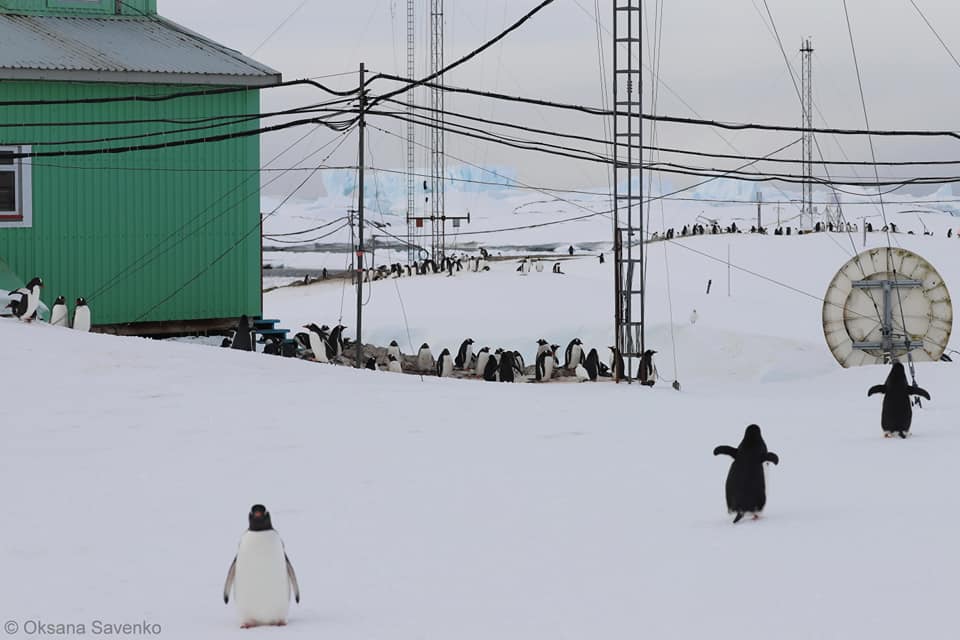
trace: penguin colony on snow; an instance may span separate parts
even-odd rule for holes
[[[41,289],[44,287],[42,278],[36,276],[24,287],[8,293],[9,300],[3,310],[24,322],[30,323],[38,319]],[[83,296],[76,299],[73,322],[68,324],[68,309],[64,296],[58,296],[50,313],[49,324],[53,326],[68,327],[81,331],[90,331],[91,325],[91,316],[89,307]]]
[[[542,339],[538,340],[535,362],[528,366],[518,350],[484,347],[475,352],[473,338],[467,338],[460,345],[455,356],[446,347],[436,357],[429,344],[423,342],[416,354],[404,355],[395,339],[386,349],[364,344],[363,364],[370,370],[482,380],[492,382],[546,382],[562,378],[572,378],[580,382],[595,382],[602,378],[610,378],[617,382],[625,379],[623,359],[615,347],[609,347],[609,361],[602,361],[596,348],[588,352],[578,337],[569,342],[561,358],[558,352],[561,346]],[[342,334],[346,326],[338,325],[333,329],[311,323],[302,327],[308,331],[295,334],[300,357],[308,360],[352,366],[356,359],[355,345]],[[653,358],[657,351],[647,350],[641,359],[635,377],[642,385],[653,386],[658,377]],[[252,351],[253,337],[249,325],[242,320],[233,339],[224,340],[224,345]],[[237,335],[243,336],[238,342]]]

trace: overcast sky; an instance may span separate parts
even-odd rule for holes
[[[664,3],[661,70],[660,114],[691,116],[691,108],[707,119],[800,124],[799,102],[778,45],[770,32],[763,0],[669,0]],[[158,0],[160,13],[280,70],[286,80],[355,71],[362,60],[372,70],[405,73],[406,0],[311,0],[257,52],[253,52],[302,0],[233,0],[213,3],[194,0]],[[960,130],[960,68],[937,41],[908,0],[847,0],[861,69],[869,117],[873,128]],[[595,9],[598,2],[603,29],[611,27],[611,0],[557,0],[504,42],[448,75],[446,83],[591,105],[602,104]],[[863,128],[864,119],[841,0],[767,0],[791,62],[799,69],[801,38],[813,37],[815,101],[824,117],[816,116],[817,126]],[[504,149],[450,136],[446,148],[451,155],[477,164],[511,166],[520,179],[541,185],[582,187],[607,184],[603,167]],[[535,0],[446,0],[446,55],[448,62],[475,48],[536,5]],[[533,126],[603,136],[602,120],[565,115],[546,109],[450,97],[446,107],[484,117],[507,118]],[[725,134],[726,141],[708,129],[675,126],[659,130],[661,145],[730,153],[733,147],[746,154],[763,155],[793,139],[783,134]],[[878,160],[960,157],[956,141],[877,140]],[[960,55],[960,3],[953,0],[915,0],[953,51]],[[403,168],[402,145],[397,139],[371,129],[371,144],[375,165]],[[315,91],[280,89],[264,93],[264,109],[301,105],[324,97]],[[425,72],[425,0],[418,0],[418,74]],[[869,149],[862,140],[844,142],[844,152],[852,159],[869,160]],[[275,135],[264,141],[265,157],[294,139],[289,135]],[[300,149],[302,157],[334,135],[320,131]],[[356,144],[349,144],[329,162],[355,163]],[[837,144],[827,136],[821,142],[825,156],[841,159]],[[351,76],[324,80],[344,89],[357,80]],[[377,125],[400,133],[400,124],[380,119]],[[609,66],[610,35],[603,31],[603,46]],[[951,168],[938,168],[929,173],[950,174]]]

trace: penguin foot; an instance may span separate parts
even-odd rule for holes
[[[755,521],[760,519],[760,515],[756,513],[754,515],[753,513],[752,519],[755,520]]]
[[[249,621],[251,622],[245,622],[241,624],[241,628],[244,629],[248,629],[253,628],[258,626],[258,623],[254,621]]]
[[[737,514],[733,522],[735,524],[737,523],[743,518],[744,514],[743,512],[737,512]]]
[[[907,433],[903,431],[902,431],[897,432],[897,433],[901,439],[905,439],[908,437]]]
[[[287,622],[284,620],[274,622],[269,625],[271,626],[275,626],[280,627],[287,626]]]

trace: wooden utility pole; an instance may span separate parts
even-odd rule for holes
[[[364,255],[364,195],[365,135],[365,64],[361,62],[359,72],[359,139],[358,218],[358,242],[356,256],[357,291],[356,352],[355,365],[358,369],[363,367],[362,331],[363,283]]]

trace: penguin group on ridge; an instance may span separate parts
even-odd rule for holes
[[[35,277],[23,287],[7,293],[8,300],[0,315],[10,315],[26,323],[30,323],[38,320],[41,302],[41,291],[44,287],[43,278]],[[65,297],[61,295],[57,297],[50,313],[49,324],[53,326],[73,329],[88,332],[91,328],[91,316],[89,307],[83,297],[76,299],[73,321],[69,323],[69,312]]]
[[[487,272],[491,270],[487,262],[487,252],[482,252],[481,256],[471,257],[466,254],[440,257],[437,261],[431,258],[415,261],[406,265],[399,262],[375,267],[371,267],[363,270],[363,282],[368,283],[388,279],[396,279],[407,277],[444,274],[449,277],[461,272]]]

